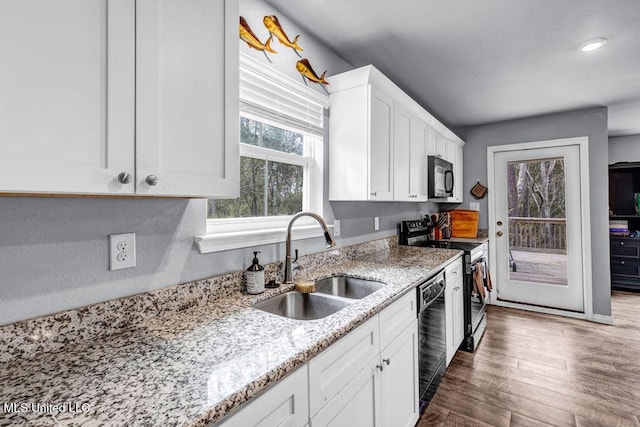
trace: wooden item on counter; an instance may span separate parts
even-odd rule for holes
[[[479,212],[474,210],[463,210],[460,209],[456,210],[448,211],[451,216],[451,237],[458,238],[476,238],[478,231]]]
[[[300,281],[295,284],[295,290],[300,293],[312,293],[316,291],[315,282],[311,281]]]

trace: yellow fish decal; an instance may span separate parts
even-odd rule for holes
[[[325,78],[327,71],[324,71],[319,78],[316,73],[311,66],[308,59],[304,58],[296,62],[296,68],[301,75],[306,78],[316,83],[321,83],[329,86],[329,82]]]
[[[275,35],[279,42],[284,45],[291,48],[295,51],[303,51],[303,49],[297,44],[299,36],[298,34],[291,42],[279,23],[278,18],[274,15],[268,15],[264,17],[263,22],[265,26],[271,34]]]
[[[240,21],[239,30],[240,38],[247,43],[249,47],[258,50],[263,51],[267,51],[273,53],[277,53],[270,45],[273,37],[271,34],[264,45],[253,32],[245,19],[240,15]]]

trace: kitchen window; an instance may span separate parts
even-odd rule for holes
[[[240,197],[231,199],[220,198],[207,200],[207,235],[195,238],[202,253],[281,242],[284,241],[287,223],[292,215],[302,210],[322,213],[323,174],[324,110],[328,105],[328,97],[284,75],[241,53],[240,70]],[[304,238],[322,235],[322,231],[311,218],[303,218],[296,223],[294,238]]]

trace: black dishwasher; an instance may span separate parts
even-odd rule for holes
[[[419,386],[420,408],[422,414],[435,393],[446,369],[446,336],[444,292],[445,288],[445,279],[443,271],[418,287],[418,321],[419,363]]]

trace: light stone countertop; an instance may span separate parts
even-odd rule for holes
[[[367,254],[358,260],[324,263],[297,273],[296,279],[317,279],[336,274],[347,274],[385,282],[386,287],[326,318],[310,321],[298,321],[270,314],[250,307],[255,302],[288,290],[291,286],[253,296],[239,291],[218,301],[149,319],[118,333],[69,345],[58,351],[45,352],[31,359],[18,359],[0,364],[0,425],[56,426],[53,415],[43,412],[4,412],[3,403],[32,404],[87,404],[88,412],[60,413],[55,416],[60,425],[72,426],[125,425],[202,426],[220,419],[275,382],[301,366],[344,335],[431,276],[463,253],[457,250],[402,247],[394,246],[388,250]]]

